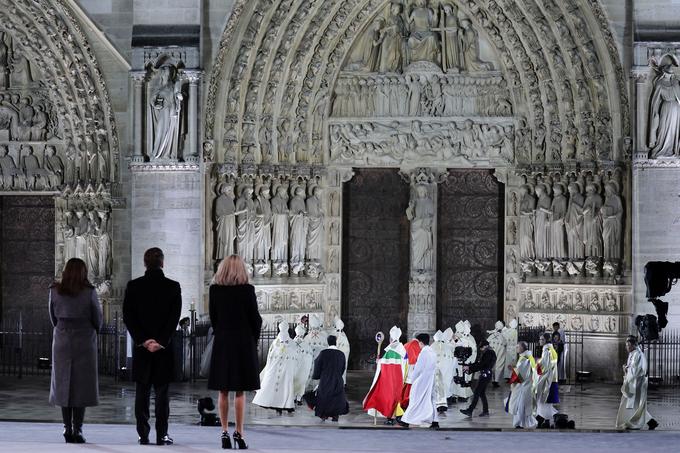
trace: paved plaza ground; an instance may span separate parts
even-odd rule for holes
[[[349,374],[348,389],[351,412],[338,423],[322,422],[305,407],[299,407],[294,413],[282,415],[248,404],[247,423],[248,438],[254,451],[393,451],[397,452],[424,451],[509,451],[591,451],[672,452],[680,442],[680,392],[674,388],[650,389],[649,410],[660,424],[656,432],[616,432],[613,425],[620,398],[619,385],[589,384],[562,387],[560,410],[576,422],[577,432],[517,431],[512,429],[511,417],[502,411],[502,401],[509,389],[504,383],[499,389],[489,389],[491,417],[469,419],[458,412],[466,403],[451,406],[440,422],[442,430],[438,432],[383,426],[379,418],[377,426],[361,409],[361,401],[370,384],[371,373],[356,373]],[[0,377],[0,451],[66,451],[60,433],[60,411],[47,404],[49,389],[49,377]],[[87,410],[85,432],[89,445],[76,448],[103,452],[136,451],[145,447],[135,446],[136,436],[134,425],[134,386],[130,383],[114,383],[111,379],[103,378],[100,383],[101,405]],[[180,451],[212,451],[218,448],[219,428],[197,427],[196,399],[205,396],[217,397],[205,388],[205,382],[172,384],[170,432],[177,442],[173,449]]]

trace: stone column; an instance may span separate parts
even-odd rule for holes
[[[130,73],[134,85],[133,96],[133,151],[132,162],[144,162],[143,137],[144,128],[143,119],[143,90],[146,74],[142,71],[135,71]]]
[[[186,71],[185,76],[189,83],[188,116],[188,130],[186,143],[183,156],[185,160],[193,162],[198,161],[198,133],[197,129],[198,119],[198,86],[201,76],[201,71]]]
[[[402,176],[411,184],[411,193],[409,205],[406,213],[411,225],[410,238],[411,242],[410,251],[409,304],[407,336],[411,338],[418,333],[434,333],[436,329],[436,265],[437,243],[437,184],[445,180],[447,173],[441,170],[428,168],[418,168],[408,171],[402,171]]]

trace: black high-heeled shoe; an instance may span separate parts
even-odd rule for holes
[[[221,437],[221,441],[222,449],[232,449],[231,439],[229,435],[228,431],[223,431]]]
[[[74,428],[73,435],[73,443],[79,444],[83,444],[87,442],[83,435],[82,430],[81,428]]]
[[[239,449],[243,450],[248,449],[248,446],[240,433],[235,431],[233,434],[233,439]]]
[[[64,429],[63,434],[65,441],[65,443],[74,443],[72,427],[69,427],[65,426]]]

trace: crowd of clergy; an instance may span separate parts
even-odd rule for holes
[[[376,362],[374,379],[363,402],[363,410],[373,417],[374,424],[380,416],[387,425],[418,426],[439,429],[439,416],[457,402],[469,402],[468,407],[459,411],[470,418],[480,398],[483,405],[480,417],[489,416],[489,409],[485,394],[487,383],[499,388],[499,381],[509,383],[509,395],[504,401],[504,409],[512,418],[512,426],[519,429],[562,427],[575,427],[555,406],[560,402],[559,385],[566,377],[567,343],[564,332],[556,322],[552,331],[543,333],[539,339],[539,357],[535,357],[526,342],[518,341],[517,322],[513,319],[507,326],[500,320],[478,345],[471,332],[471,323],[459,320],[454,329],[438,330],[432,338],[424,332],[403,343],[402,330],[395,326],[390,329],[389,342]],[[264,408],[292,412],[304,402],[323,420],[338,421],[339,416],[348,414],[349,408],[345,393],[346,371],[350,349],[343,322],[337,317],[331,329],[324,329],[320,318],[312,314],[307,328],[300,324],[295,328],[295,337],[290,336],[288,322],[280,322],[278,335],[269,348],[266,366],[261,373],[261,389],[257,391],[253,403]],[[616,421],[617,429],[654,429],[658,424],[647,411],[647,360],[635,337],[626,339],[628,358],[623,368],[622,398]]]

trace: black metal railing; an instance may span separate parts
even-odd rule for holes
[[[643,342],[642,346],[648,361],[648,373],[650,385],[661,386],[680,386],[680,332],[675,330],[666,330],[661,333],[658,340]]]
[[[572,384],[583,380],[584,373],[589,373],[584,368],[583,362],[584,352],[584,334],[580,331],[564,331],[563,353],[560,359],[560,366],[564,368],[564,377],[567,384]],[[542,327],[528,327],[520,326],[518,329],[518,341],[526,341],[535,358],[539,358],[542,353],[542,349],[539,343],[539,339],[542,334],[546,332],[553,333]]]

